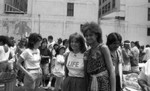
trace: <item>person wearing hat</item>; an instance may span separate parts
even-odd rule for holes
[[[132,56],[130,48],[131,48],[131,45],[129,40],[125,40],[124,43],[124,47],[122,49],[123,61],[124,61],[123,66],[123,71],[131,71],[131,68],[130,59]]]
[[[57,91],[61,90],[61,86],[63,81],[63,78],[65,74],[64,69],[64,65],[65,59],[63,55],[65,52],[65,47],[64,46],[60,46],[58,52],[57,56],[56,54],[55,66],[52,73],[53,73],[56,79],[55,86],[54,84],[55,90],[56,91]]]

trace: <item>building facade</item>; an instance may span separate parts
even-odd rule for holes
[[[64,38],[62,39],[68,38],[68,37],[71,33],[78,32],[80,33],[80,27],[83,23],[92,21],[97,22],[98,22],[98,0],[0,0],[0,33],[4,35],[13,36],[17,37],[18,38],[22,37],[27,36],[32,32],[36,32],[41,34],[42,36],[47,38],[47,36],[51,35],[53,36],[55,40],[59,38]],[[25,2],[20,2],[20,1],[24,1]]]
[[[117,32],[121,34],[123,38],[123,42],[125,40],[135,41],[139,41],[140,45],[143,45],[150,44],[150,0],[120,0],[120,7],[119,11],[112,13],[101,18],[100,23],[103,30],[103,36],[105,42],[106,40],[106,38],[109,33],[113,32]]]

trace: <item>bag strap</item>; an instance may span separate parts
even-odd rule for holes
[[[65,76],[67,77],[68,76],[68,72],[69,72],[66,65],[67,65],[68,55],[69,57],[70,52],[69,52],[65,54]]]

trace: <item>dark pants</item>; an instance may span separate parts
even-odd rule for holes
[[[23,82],[24,78],[24,74],[25,75],[21,70],[18,70],[17,77],[19,82]]]
[[[118,75],[116,75],[116,91],[121,91],[120,80],[120,76]]]

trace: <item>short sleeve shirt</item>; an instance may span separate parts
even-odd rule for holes
[[[3,60],[5,55],[5,51],[3,46],[0,46],[0,61],[2,61]]]
[[[20,55],[24,60],[26,70],[27,69],[33,69],[40,68],[40,59],[41,61],[40,53],[39,49],[33,50],[29,49],[25,49],[21,55]]]
[[[84,77],[84,63],[83,58],[84,54],[82,53],[77,53],[75,56],[73,52],[70,52],[68,56],[67,64],[66,65],[69,71],[68,75],[74,77]]]
[[[142,70],[139,75],[139,77],[138,75],[139,79],[141,79],[147,82],[148,86],[150,86],[150,58],[145,64],[145,65],[142,69]]]

